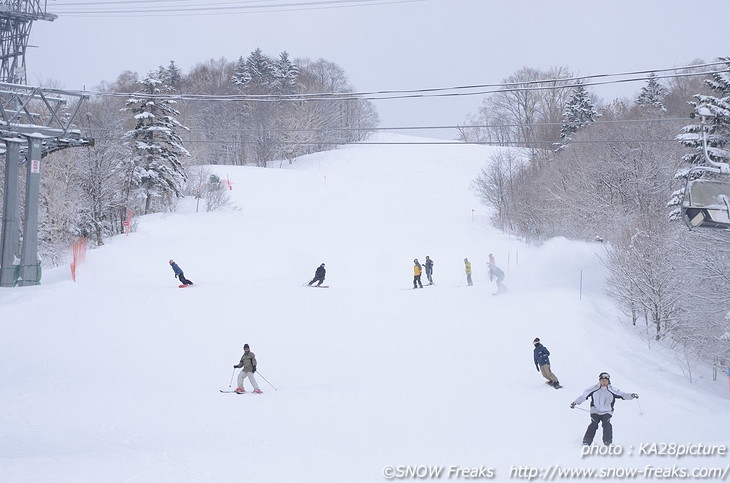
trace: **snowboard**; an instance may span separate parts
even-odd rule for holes
[[[417,287],[419,289],[428,287],[433,286],[436,284],[425,284],[422,286]],[[417,288],[415,287],[413,287],[406,289],[407,288],[403,288],[403,290],[413,290]]]
[[[329,285],[312,285],[308,287],[317,288],[329,288]]]
[[[194,286],[191,284],[187,285],[185,284],[181,284],[177,287],[181,288],[185,288]]]

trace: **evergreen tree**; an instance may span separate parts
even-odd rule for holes
[[[598,115],[595,106],[588,93],[584,85],[579,81],[571,97],[566,104],[563,116],[563,121],[561,129],[560,137],[563,142],[558,149],[566,145],[577,131],[589,123],[594,121]]]
[[[282,94],[286,95],[296,93],[298,84],[299,68],[289,60],[288,53],[285,51],[281,53],[279,58],[274,65],[275,87],[276,94]]]
[[[175,90],[179,90],[181,84],[182,78],[182,73],[178,66],[175,63],[172,59],[167,69],[167,77],[166,82],[168,86]]]
[[[235,86],[242,88],[248,84],[251,79],[246,67],[246,62],[242,56],[241,56],[235,64],[232,76],[231,81]]]
[[[233,83],[248,94],[259,95],[272,93],[272,90],[276,84],[276,71],[273,61],[262,52],[259,47],[253,51],[241,66],[241,58],[236,66],[232,79]]]
[[[187,128],[178,122],[175,116],[180,114],[174,107],[175,101],[163,96],[171,89],[153,74],[151,74],[141,81],[142,89],[126,101],[123,111],[130,112],[133,116],[135,125],[134,129],[126,133],[127,144],[132,153],[128,172],[129,178],[129,194],[136,194],[145,199],[144,214],[149,212],[153,198],[161,197],[169,203],[170,195],[181,196],[182,185],[186,178],[183,166],[179,159],[180,155],[190,155],[176,131]]]
[[[667,94],[667,90],[657,81],[655,73],[651,73],[648,78],[647,85],[642,88],[639,95],[636,100],[636,104],[640,106],[652,107],[657,108],[663,111],[666,111],[663,101]]]
[[[180,69],[177,66],[174,61],[171,61],[168,67],[159,66],[157,71],[153,76],[160,81],[171,90],[178,90],[181,84],[182,76]]]

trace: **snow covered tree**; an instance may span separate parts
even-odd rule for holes
[[[76,203],[80,211],[80,215],[76,229],[76,234],[80,234],[91,240],[93,244],[100,246],[104,244],[104,238],[123,232],[123,223],[126,217],[126,208],[123,197],[124,175],[123,169],[125,157],[128,153],[118,140],[124,135],[123,118],[119,116],[120,101],[115,98],[99,98],[86,103],[81,125],[85,132],[94,139],[94,144],[75,153],[75,162],[78,167],[77,178],[80,194]]]
[[[511,200],[515,198],[514,186],[515,174],[521,170],[528,162],[514,150],[503,150],[490,156],[490,164],[482,169],[480,174],[473,182],[472,187],[484,204],[493,208],[492,221],[497,227],[505,231],[510,231],[511,217],[510,210],[515,207]]]
[[[666,111],[663,101],[667,94],[667,90],[657,81],[655,72],[648,75],[647,85],[642,88],[639,95],[636,100],[636,104],[639,106],[651,107]]]
[[[130,195],[134,194],[144,199],[144,213],[150,213],[153,199],[160,198],[169,206],[172,196],[179,197],[186,177],[180,157],[189,155],[177,131],[188,129],[175,119],[179,112],[174,108],[175,101],[165,96],[171,89],[152,73],[141,81],[142,89],[127,100],[122,111],[132,113],[134,121],[134,129],[125,133],[126,143],[132,153],[128,170]]]
[[[180,70],[177,66],[174,61],[171,61],[168,67],[160,66],[154,76],[172,91],[179,90],[182,80],[182,74]]]
[[[289,60],[288,53],[285,51],[280,54],[279,58],[274,65],[274,93],[282,95],[296,94],[298,85],[299,68]]]
[[[241,56],[240,56],[234,67],[233,73],[231,77],[231,82],[236,86],[242,87],[248,84],[251,79],[250,75],[247,68],[246,60]]]
[[[670,334],[680,320],[681,306],[679,302],[684,294],[681,285],[677,283],[680,273],[672,262],[676,248],[671,237],[667,236],[668,228],[664,225],[655,224],[649,231],[638,231],[625,240],[617,240],[607,251],[607,256],[604,262],[609,269],[608,289],[610,294],[630,313],[635,325],[638,313],[646,313],[647,332],[649,337],[658,340]]]
[[[260,48],[256,48],[249,56],[244,63],[239,62],[236,66],[232,79],[234,85],[238,86],[241,90],[247,94],[256,95],[271,94],[277,79],[275,66],[273,61],[262,52]]]
[[[589,123],[594,122],[598,115],[594,104],[584,85],[579,81],[574,90],[572,95],[566,104],[563,116],[563,121],[560,134],[561,141],[560,148],[569,142],[577,131]]]
[[[275,131],[278,107],[277,103],[264,99],[252,97],[240,106],[238,114],[243,122],[245,143],[251,147],[250,154],[257,166],[264,167],[275,157],[278,147],[277,131]],[[244,61],[241,57],[235,67],[231,80],[233,84],[243,94],[251,96],[264,96],[278,93],[276,89],[279,85],[275,62],[264,54],[258,47]]]

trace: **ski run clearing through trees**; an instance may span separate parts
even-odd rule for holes
[[[225,211],[195,213],[195,199],[181,199],[175,211],[136,218],[136,230],[89,251],[73,283],[67,266],[44,271],[41,286],[0,290],[0,481],[15,482],[255,482],[350,483],[381,482],[387,465],[422,465],[495,468],[496,481],[507,481],[511,466],[600,468],[665,467],[724,468],[730,461],[719,456],[680,459],[628,456],[629,448],[645,444],[725,444],[730,436],[727,380],[712,381],[711,368],[696,364],[690,385],[676,353],[634,331],[604,293],[605,272],[599,260],[603,245],[558,239],[532,247],[490,227],[489,214],[469,186],[499,147],[401,144],[349,146],[276,164],[270,169],[211,165],[212,172],[233,182],[232,203]],[[604,371],[610,372],[613,386],[642,395],[639,401],[616,401],[613,442],[624,449],[623,457],[580,457],[581,440],[590,416],[568,405]],[[228,384],[246,342],[257,356],[257,371],[278,388],[258,397],[226,397],[217,391]],[[535,336],[550,350],[552,368],[565,390],[546,392],[532,355]],[[414,259],[428,255],[434,262],[432,289],[407,293],[402,288],[412,286]],[[491,297],[497,286],[487,276],[487,254],[493,253],[510,289],[504,296]],[[326,281],[334,290],[301,290],[301,283],[323,262],[327,267]],[[177,290],[167,261],[173,258],[196,284],[195,290]],[[474,286],[466,288],[463,258],[472,262]],[[409,137],[381,134],[379,141],[413,141]]]

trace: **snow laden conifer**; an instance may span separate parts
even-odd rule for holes
[[[271,94],[276,82],[276,70],[272,61],[262,52],[260,48],[256,48],[244,62],[241,56],[235,67],[231,82],[246,94],[257,95]]]
[[[598,114],[594,103],[584,85],[579,81],[576,86],[572,95],[566,104],[563,115],[563,121],[560,134],[561,143],[558,145],[558,150],[568,144],[571,140],[573,135],[580,129],[589,123],[594,122]]]
[[[647,85],[642,88],[635,102],[639,106],[656,108],[662,111],[666,111],[663,101],[667,94],[667,90],[657,81],[655,72],[648,75]]]
[[[274,65],[274,85],[276,93],[284,95],[288,95],[296,93],[298,90],[298,86],[299,68],[290,61],[287,51],[283,51],[280,55]]]
[[[284,124],[297,113],[295,103],[292,99],[274,96],[287,96],[299,93],[299,69],[289,58],[287,52],[282,52],[277,60],[269,58],[258,47],[245,60],[241,56],[234,67],[231,82],[241,93],[251,97],[240,108],[239,121],[246,126],[244,133],[248,147],[248,157],[255,160],[257,166],[265,167],[268,162],[282,155],[291,160],[295,155],[282,129],[292,127]]]
[[[182,186],[187,178],[179,156],[190,156],[177,131],[188,129],[175,119],[180,114],[175,108],[175,100],[165,96],[171,89],[153,73],[141,81],[141,89],[127,100],[122,111],[132,113],[135,128],[125,133],[126,144],[132,153],[128,170],[129,181],[128,185],[129,195],[144,199],[144,214],[151,212],[153,200],[159,200],[163,206],[171,203],[172,196],[181,197]]]

